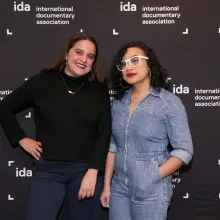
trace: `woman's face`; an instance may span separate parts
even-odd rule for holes
[[[140,82],[144,80],[149,80],[149,67],[146,59],[134,57],[132,60],[130,60],[133,65],[133,66],[129,63],[131,62],[127,62],[127,67],[126,69],[122,71],[122,74],[123,78],[128,84],[133,85]],[[146,55],[143,50],[137,47],[130,47],[132,48],[128,48],[127,51],[123,57],[122,60],[126,60],[134,56],[142,56],[146,57]]]
[[[65,71],[69,74],[73,76],[78,77],[82,76],[88,73],[92,68],[93,63],[95,58],[96,53],[96,49],[94,44],[91,41],[87,40],[81,40],[77,42],[76,42],[74,46],[70,49],[66,56],[66,66]]]

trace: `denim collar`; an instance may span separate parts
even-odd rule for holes
[[[132,89],[133,88],[131,88],[127,90],[124,95],[122,99],[121,100],[121,101],[126,103],[127,104],[131,103],[130,102],[130,100]],[[150,95],[152,95],[156,97],[161,97],[162,89],[160,88],[154,88],[154,86],[149,94]]]

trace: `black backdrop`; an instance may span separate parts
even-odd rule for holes
[[[219,83],[220,79],[219,72],[219,60],[220,54],[219,50],[220,34],[220,2],[216,0],[209,1],[193,0],[142,0],[124,1],[82,0],[78,1],[62,0],[51,1],[47,0],[31,0],[19,1],[5,0],[0,2],[1,8],[1,31],[0,40],[1,50],[0,101],[4,98],[7,94],[18,86],[27,78],[37,73],[49,63],[60,51],[64,42],[74,33],[84,31],[94,36],[99,43],[100,51],[106,71],[109,67],[113,56],[120,45],[125,42],[133,40],[142,40],[155,49],[162,63],[168,70],[171,80],[171,90],[181,98],[187,110],[195,151],[193,163],[188,168],[175,173],[173,179],[174,195],[172,205],[169,212],[168,220],[198,220],[216,220],[220,218],[220,170],[219,129],[220,119],[219,114],[220,98]],[[27,198],[28,186],[32,171],[32,159],[19,148],[12,149],[0,127],[0,220],[23,220]],[[29,136],[34,137],[34,127],[31,110],[27,110],[18,115],[18,119]],[[108,211],[103,211],[103,219],[107,220]],[[64,219],[62,211],[59,219]],[[66,7],[68,11],[62,11]]]

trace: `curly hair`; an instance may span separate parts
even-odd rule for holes
[[[131,41],[133,42],[126,43],[119,49],[116,55],[113,60],[112,64],[110,68],[110,74],[113,84],[113,88],[115,92],[114,98],[119,100],[123,97],[125,93],[131,86],[124,81],[122,77],[122,72],[117,69],[116,65],[120,63],[128,48],[135,47],[139,48],[143,50],[145,54],[149,59],[147,62],[151,71],[151,78],[150,83],[152,87],[157,88],[163,88],[168,89],[169,86],[167,80],[168,75],[166,69],[162,67],[155,53],[152,48],[149,47],[144,43],[140,41]]]

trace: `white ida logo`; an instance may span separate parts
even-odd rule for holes
[[[137,6],[134,4],[130,4],[132,3],[128,2],[125,4],[122,2],[120,2],[120,11],[137,11]]]
[[[173,85],[173,93],[176,94],[189,94],[189,87],[185,87],[181,84],[178,86],[177,87],[174,83]]]
[[[24,168],[20,170],[17,168],[16,169],[16,177],[32,177],[32,170],[27,170],[24,166]]]
[[[24,3],[22,0],[20,4],[17,4],[14,0],[14,11],[30,11],[30,5],[28,4],[24,4]]]

